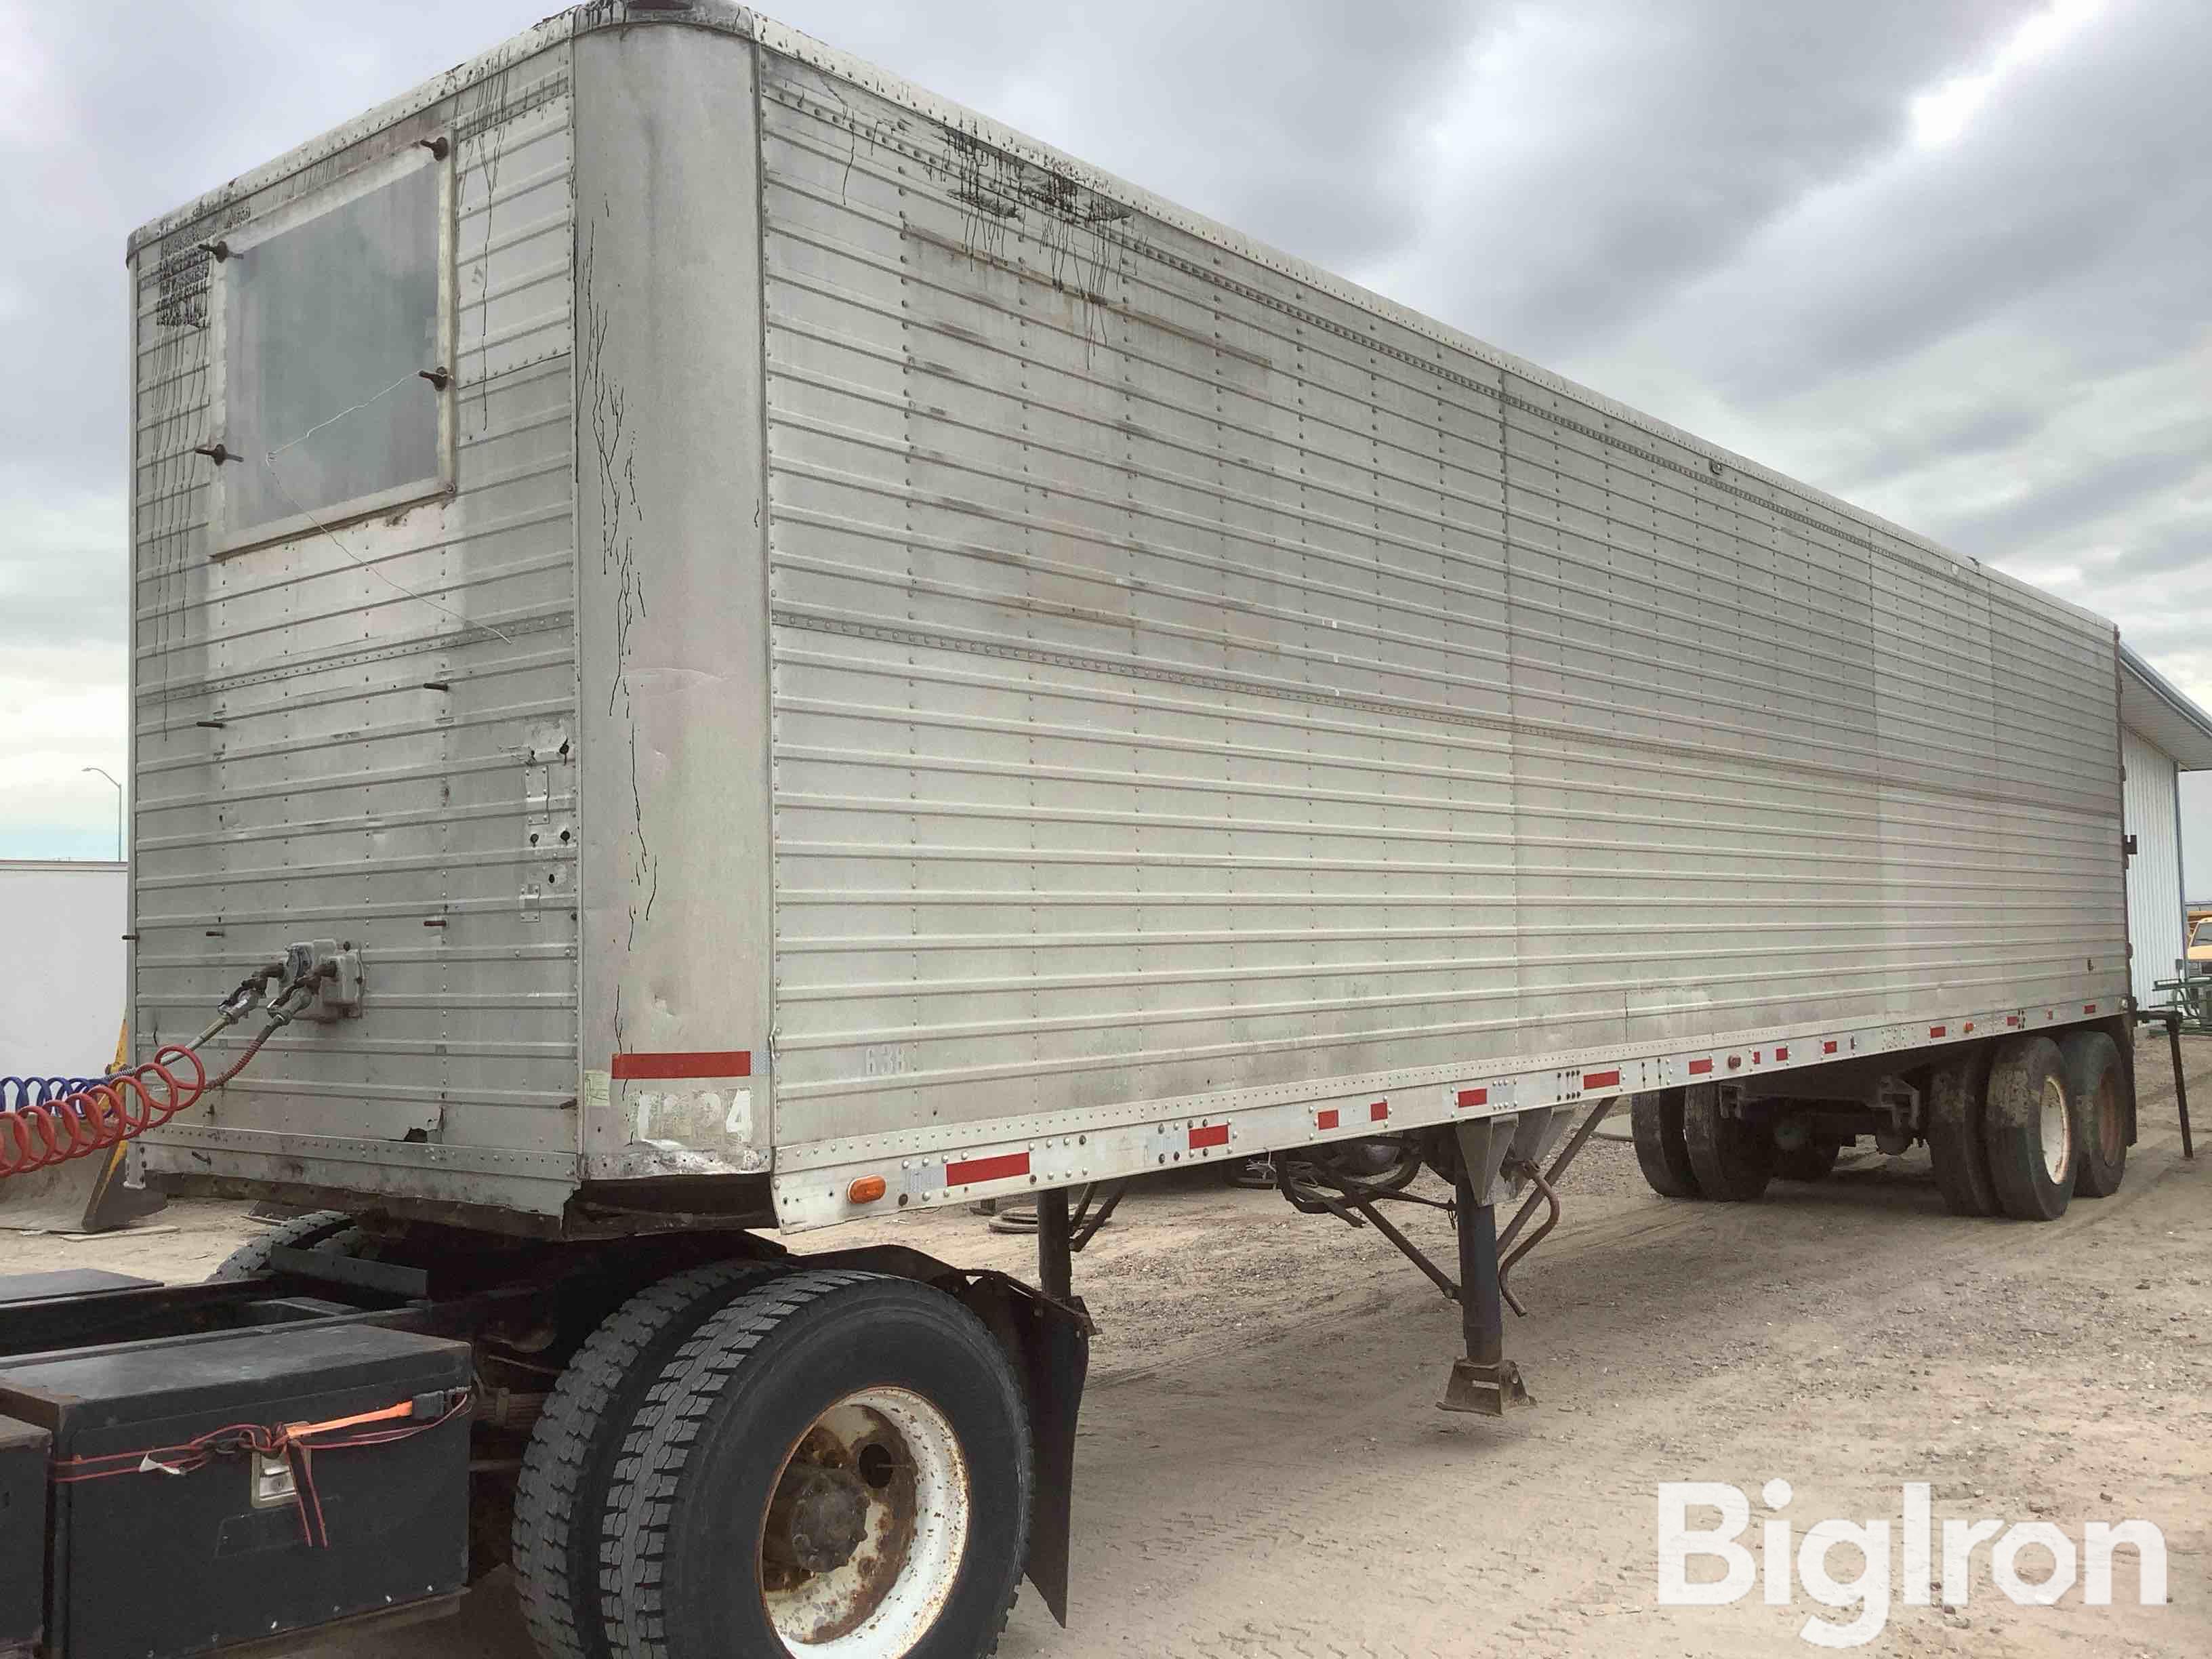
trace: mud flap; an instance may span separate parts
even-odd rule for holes
[[[1066,1627],[1070,1572],[1073,1480],[1077,1427],[1092,1326],[1079,1301],[1068,1307],[1048,1299],[1018,1280],[994,1272],[975,1274],[961,1297],[1010,1349],[1024,1383],[1033,1452],[1035,1484],[1026,1575],[1058,1624]]]

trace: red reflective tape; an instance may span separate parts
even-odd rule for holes
[[[1947,1036],[1948,1028],[1943,1025],[1933,1025],[1929,1028],[1929,1033],[1931,1039],[1939,1039]]]
[[[681,1052],[615,1054],[610,1073],[614,1079],[656,1079],[750,1077],[750,1051]]]
[[[1487,1103],[1487,1088],[1461,1089],[1457,1095],[1457,1104],[1463,1108],[1484,1105]]]
[[[1230,1136],[1229,1126],[1224,1123],[1194,1127],[1188,1133],[1188,1146],[1193,1150],[1227,1145]]]
[[[2098,1005],[2093,1003],[2084,1005],[2084,1014],[2094,1014],[2097,1011]]]
[[[1322,1130],[1331,1130],[1339,1127],[1340,1113],[1335,1109],[1326,1109],[1316,1113],[1316,1127]]]
[[[2005,1024],[2008,1026],[2017,1026],[2021,1022],[2021,1018],[2017,1015],[2007,1017]]]
[[[1822,1054],[1833,1054],[1838,1052],[1838,1042],[1832,1040],[1824,1040],[1822,1046]]]
[[[1371,1121],[1382,1121],[1387,1120],[1389,1114],[1388,1101],[1377,1101],[1371,1103],[1370,1109],[1370,1117]]]
[[[1030,1156],[1026,1151],[948,1164],[945,1171],[947,1186],[957,1186],[998,1180],[1028,1174],[1030,1168]]]
[[[1710,1057],[1690,1060],[1687,1070],[1691,1075],[1702,1075],[1711,1073],[1714,1064]]]
[[[1790,1049],[1786,1047],[1778,1047],[1774,1052],[1775,1057],[1778,1061],[1784,1061],[1788,1060],[1790,1055]]]
[[[1621,1073],[1616,1069],[1585,1073],[1583,1079],[1582,1087],[1586,1090],[1616,1087],[1620,1085]]]

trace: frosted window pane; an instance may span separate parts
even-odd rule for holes
[[[243,463],[224,470],[226,517],[234,534],[305,513],[319,515],[411,484],[434,489],[439,480],[439,394],[416,374],[439,365],[439,174],[424,166],[242,251],[225,268],[225,444]]]

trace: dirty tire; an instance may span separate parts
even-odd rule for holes
[[[1655,1193],[1671,1198],[1696,1199],[1702,1195],[1685,1141],[1683,1091],[1671,1089],[1632,1095],[1630,1104],[1632,1133],[1638,1160],[1648,1184]]]
[[[1840,1153],[1840,1142],[1831,1137],[1810,1137],[1795,1147],[1778,1147],[1773,1172],[1780,1179],[1802,1182],[1822,1181],[1831,1174]]]
[[[1683,1097],[1684,1141],[1702,1195],[1720,1201],[1753,1202],[1763,1194],[1773,1174],[1778,1151],[1767,1126],[1723,1115],[1717,1087],[1704,1084],[1686,1088]]]
[[[270,1255],[277,1248],[298,1246],[319,1253],[343,1256],[355,1255],[367,1236],[350,1224],[350,1218],[342,1212],[319,1211],[294,1218],[268,1230],[228,1255],[209,1276],[209,1282],[238,1281],[259,1277],[270,1273]]]
[[[599,1527],[608,1480],[638,1406],[667,1361],[706,1318],[772,1269],[751,1261],[712,1263],[674,1274],[632,1296],[595,1330],[562,1370],[529,1439],[515,1491],[511,1547],[521,1610],[540,1659],[609,1659],[610,1646],[601,1614],[599,1577]]]
[[[1992,1065],[1984,1104],[1984,1131],[1991,1181],[2003,1213],[2017,1220],[2053,1221],[2063,1214],[2072,1191],[2077,1163],[2071,1105],[2067,1097],[2064,1066],[2058,1045],[2046,1036],[2021,1036],[2003,1043]]]
[[[2104,1199],[2118,1192],[2124,1177],[2127,1152],[2129,1074],[2116,1044],[2104,1031],[2078,1030],[2059,1044],[2067,1096],[2072,1114],[2075,1169],[2074,1192],[2079,1196]]]
[[[1950,1213],[1966,1217],[1991,1217],[2003,1212],[1990,1176],[1984,1122],[1985,1103],[1994,1045],[1984,1042],[1936,1067],[1929,1089],[1925,1134],[1939,1190]]]
[[[793,1273],[744,1294],[708,1318],[665,1365],[634,1417],[605,1501],[600,1583],[606,1627],[617,1659],[714,1659],[792,1651],[770,1622],[759,1541],[768,1531],[769,1504],[801,1443],[830,1408],[862,1390],[917,1396],[949,1431],[969,1495],[957,1557],[939,1572],[939,1602],[908,1637],[866,1646],[886,1659],[978,1659],[996,1650],[1024,1566],[1035,1479],[1023,1398],[1002,1348],[975,1317],[948,1295],[913,1281],[849,1270]]]

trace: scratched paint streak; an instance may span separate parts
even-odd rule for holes
[[[596,222],[587,222],[578,284],[585,322],[579,337],[580,387],[588,406],[592,452],[600,501],[600,574],[615,578],[616,672],[609,687],[609,714],[622,719],[628,734],[628,770],[632,818],[624,849],[633,891],[628,903],[627,947],[635,948],[638,927],[649,919],[658,888],[659,863],[645,831],[635,713],[629,672],[630,629],[647,612],[641,575],[636,560],[633,531],[644,517],[635,481],[634,441],[627,425],[626,392],[604,373],[601,363],[613,312],[596,294],[593,275]],[[599,216],[608,216],[610,205],[603,200]]]

